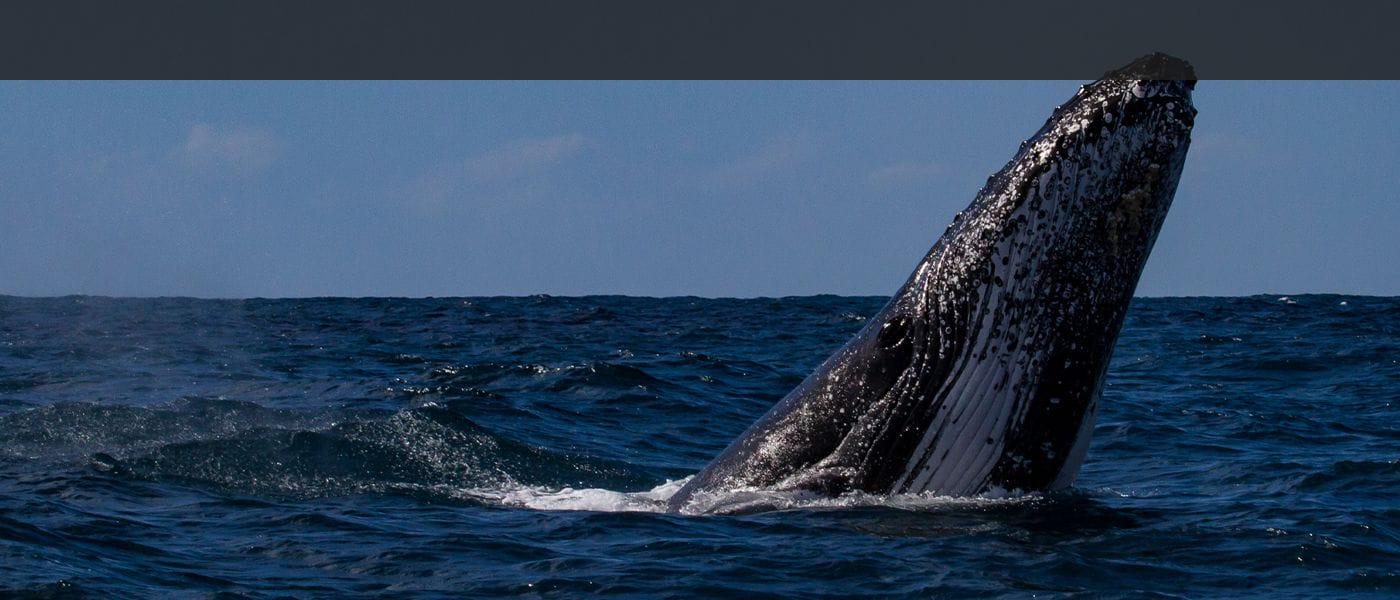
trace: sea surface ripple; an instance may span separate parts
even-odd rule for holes
[[[1090,454],[1073,490],[1058,494],[970,498],[846,496],[834,499],[756,492],[729,497],[724,514],[695,516],[662,513],[665,498],[862,326],[884,298],[827,296],[755,299],[552,297],[235,300],[0,297],[0,598],[403,598],[616,596],[693,598],[1284,597],[1400,597],[1400,298],[1306,295],[1135,299],[1113,359]]]

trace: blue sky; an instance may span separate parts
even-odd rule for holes
[[[0,82],[0,294],[236,297],[590,294],[740,296],[891,293],[978,189],[1082,82]],[[1137,292],[1147,296],[1336,293],[1400,295],[1400,208],[1394,189],[1400,136],[1400,82],[1202,82],[1196,88],[1198,119],[1181,186]]]

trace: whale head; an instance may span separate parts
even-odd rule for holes
[[[1190,97],[1195,84],[1189,64],[1163,55],[1150,55],[1079,89],[985,186],[937,242],[878,320],[904,332],[898,342],[908,343],[912,377],[891,387],[888,415],[905,426],[870,425],[868,462],[855,470],[874,485],[898,491],[967,494],[993,489],[1045,490],[1067,486],[1074,479],[1088,446],[1103,381],[1126,310],[1174,195],[1185,160],[1196,111]],[[877,453],[888,462],[875,469]]]
[[[697,492],[749,488],[798,489],[826,492],[974,494],[995,490],[1053,490],[1071,484],[1086,452],[1109,360],[1133,292],[1175,192],[1185,159],[1195,112],[1191,99],[1195,79],[1188,64],[1161,54],[1145,57],[1082,87],[1052,115],[958,215],[886,306],[855,336],[672,497],[672,507],[685,507]]]

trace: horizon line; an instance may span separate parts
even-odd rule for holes
[[[846,294],[832,293],[738,296],[711,296],[692,294],[668,295],[644,295],[605,293],[581,294],[555,294],[542,292],[529,294],[437,295],[412,296],[404,295],[375,296],[369,295],[245,296],[139,295],[116,295],[79,293],[40,295],[24,295],[0,293],[0,299],[45,300],[88,298],[110,300],[172,300],[239,301],[263,300],[270,301],[306,300],[422,300],[445,299],[537,299],[631,298],[636,299],[772,300],[831,297],[850,298],[890,298],[894,294]],[[1214,295],[1210,294],[1176,295],[1133,295],[1132,300],[1148,299],[1241,298],[1274,297],[1281,299],[1326,296],[1365,298],[1400,298],[1400,295],[1390,295],[1338,292],[1308,292],[1292,293],[1263,292],[1259,293]]]

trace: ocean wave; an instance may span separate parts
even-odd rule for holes
[[[242,419],[227,413],[218,429],[188,430],[189,422],[162,411],[151,411],[150,419],[167,418],[186,427],[173,436],[163,430],[157,447],[133,451],[127,446],[122,457],[106,451],[95,453],[91,464],[99,471],[147,480],[204,486],[228,492],[276,497],[309,498],[407,490],[417,492],[467,488],[510,489],[522,486],[612,485],[621,488],[642,485],[648,477],[614,461],[548,450],[494,433],[447,407],[429,404],[388,414],[370,412],[342,413],[321,428],[301,428],[306,422],[327,419],[329,415],[271,422],[267,419]]]
[[[61,298],[0,301],[0,597],[473,597],[601,594],[702,597],[1001,597],[1395,596],[1400,565],[1400,508],[1396,507],[1400,429],[1400,299],[1276,294],[1256,297],[1135,299],[1108,372],[1093,441],[1075,488],[1051,494],[944,498],[920,495],[827,497],[793,491],[745,490],[709,495],[685,514],[668,513],[666,503],[679,487],[860,327],[884,298],[666,299],[594,297],[234,300]]]

